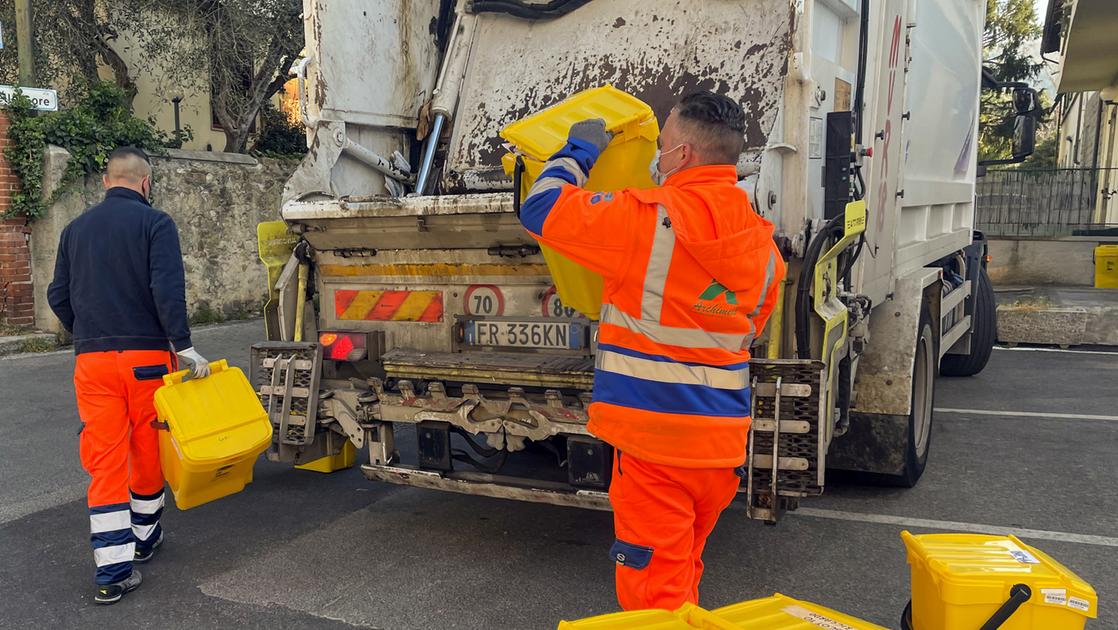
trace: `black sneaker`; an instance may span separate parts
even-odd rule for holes
[[[153,558],[155,554],[155,550],[163,543],[164,535],[162,531],[154,543],[148,549],[140,549],[138,545],[134,554],[134,563],[143,563],[147,562]]]
[[[103,605],[108,605],[113,604],[120,600],[125,594],[134,590],[139,587],[142,581],[142,575],[138,569],[133,569],[131,575],[124,580],[112,584],[104,585],[98,585],[96,594],[94,600],[96,604]]]

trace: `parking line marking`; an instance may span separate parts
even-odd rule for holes
[[[1055,348],[1012,347],[996,346],[993,349],[1004,351],[1033,352],[1065,353],[1074,354],[1108,355],[1118,357],[1118,351],[1082,350],[1078,350]]]
[[[936,408],[933,410],[938,413],[1008,417],[1022,417],[1093,421],[1118,421],[1118,416],[1105,415],[1072,414],[1018,411],[981,410],[969,409],[945,408]]]
[[[1118,547],[1118,538],[1103,536],[1021,528],[972,523],[861,513],[805,507],[801,507],[789,514],[825,519],[891,525],[904,527],[939,530],[945,530],[996,535],[1014,535],[1018,537],[1110,547]]]

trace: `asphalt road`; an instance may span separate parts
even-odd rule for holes
[[[396,630],[555,628],[557,621],[613,611],[610,515],[601,513],[372,484],[354,469],[328,476],[259,461],[254,483],[241,494],[182,513],[166,509],[167,542],[156,561],[144,568],[144,585],[115,607],[94,606],[84,493],[86,478],[77,461],[77,422],[71,382],[72,356],[56,354],[0,359],[0,533],[1,627],[300,628],[363,627]],[[940,379],[930,465],[918,488],[906,491],[836,484],[773,528],[746,520],[742,508],[730,508],[708,544],[702,604],[714,607],[778,592],[814,601],[892,628],[908,596],[908,569],[899,531],[1028,531],[1022,538],[1065,563],[1098,589],[1102,618],[1087,627],[1118,628],[1118,415],[1118,354],[998,350],[986,372],[972,379]],[[194,337],[201,352],[247,367],[248,346],[261,335],[259,322],[197,330]]]

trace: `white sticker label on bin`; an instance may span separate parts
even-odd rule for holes
[[[819,613],[809,610],[801,606],[794,605],[783,608],[782,612],[793,617],[807,622],[826,630],[857,630],[857,629],[844,623],[837,621]]]
[[[1027,551],[1020,549],[1010,549],[1009,552],[1018,562],[1025,564],[1040,564],[1040,560]]]
[[[1066,589],[1040,589],[1044,597],[1044,603],[1048,604],[1063,605],[1067,605],[1067,598]]]
[[[1075,597],[1069,597],[1067,606],[1083,612],[1088,612],[1090,608],[1090,602],[1084,599]]]

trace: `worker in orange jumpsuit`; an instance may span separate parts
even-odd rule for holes
[[[522,204],[521,221],[539,241],[605,278],[589,431],[615,448],[610,494],[617,538],[609,553],[616,564],[616,593],[622,609],[675,608],[698,599],[703,547],[718,518],[738,491],[740,479],[735,470],[745,463],[751,408],[749,366],[751,341],[762,331],[776,300],[786,267],[773,239],[773,225],[753,212],[746,192],[737,185],[736,164],[744,146],[745,115],[732,99],[708,91],[685,96],[666,119],[651,170],[658,187],[596,194],[582,189],[595,162],[612,139],[601,119],[572,125],[566,146],[550,159]]]
[[[103,180],[106,196],[62,230],[54,277],[48,291],[49,305],[73,337],[76,360],[74,380],[80,419],[80,460],[91,478],[87,494],[95,565],[95,603],[110,605],[141,584],[142,576],[132,563],[149,561],[164,538],[160,521],[164,500],[164,481],[160,464],[153,398],[165,375],[182,359],[199,379],[209,374],[209,363],[193,349],[186,312],[184,268],[176,226],[168,215],[149,206],[152,168],[142,150],[120,147],[110,155]]]

